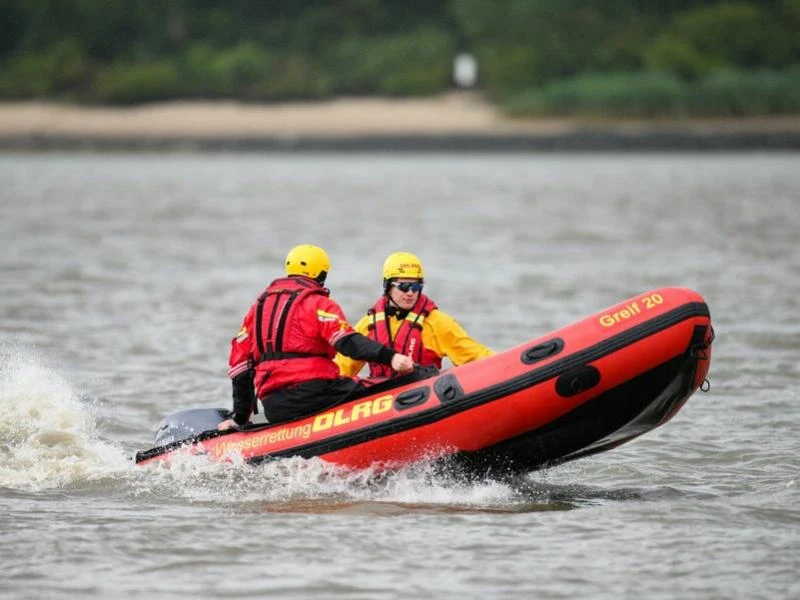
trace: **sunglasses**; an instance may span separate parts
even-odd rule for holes
[[[415,293],[420,292],[423,288],[423,283],[419,282],[392,282],[391,285],[398,289],[402,292],[406,293],[410,291]]]

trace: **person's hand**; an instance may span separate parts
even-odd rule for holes
[[[414,365],[413,360],[409,357],[402,354],[397,353],[392,357],[391,366],[393,370],[399,373],[406,373],[414,369]]]
[[[225,431],[230,429],[234,429],[238,430],[241,427],[232,419],[228,419],[221,422],[217,425],[217,430],[221,431]]]

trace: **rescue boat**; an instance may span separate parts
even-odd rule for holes
[[[668,422],[698,388],[706,388],[714,335],[707,304],[699,294],[687,288],[661,288],[642,293],[563,328],[480,361],[438,372],[422,370],[368,389],[367,395],[293,422],[254,425],[239,431],[218,432],[215,425],[226,418],[226,409],[192,409],[167,416],[157,428],[154,448],[138,452],[134,460],[140,465],[169,460],[179,453],[202,454],[214,461],[230,461],[238,454],[244,461],[255,464],[284,457],[318,457],[341,466],[358,469],[394,470],[416,462],[436,461],[462,471],[500,477],[528,472],[612,449]]]

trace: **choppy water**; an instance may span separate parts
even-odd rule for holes
[[[800,171],[796,154],[608,155],[84,155],[0,155],[0,598],[72,597],[165,598],[185,597],[376,598],[794,598],[800,596],[800,474],[798,410],[800,383]],[[275,274],[290,245],[311,242],[325,246],[334,261],[329,286],[354,321],[379,292],[381,263],[388,253],[404,248],[424,259],[429,293],[477,338],[497,349],[517,345],[654,286],[694,287],[708,300],[717,333],[708,394],[697,394],[668,425],[614,451],[537,473],[518,483],[458,483],[418,467],[376,481],[369,473],[344,473],[315,460],[220,467],[190,458],[170,468],[134,468],[129,457],[151,445],[154,425],[172,410],[229,403],[226,363],[229,340],[253,298]]]

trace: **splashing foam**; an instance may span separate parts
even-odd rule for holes
[[[136,478],[135,493],[148,498],[183,499],[191,502],[223,504],[228,508],[238,507],[242,510],[256,510],[260,512],[328,512],[348,510],[376,510],[380,512],[392,511],[392,505],[433,509],[457,506],[468,507],[506,506],[518,501],[516,491],[507,484],[495,481],[467,481],[449,478],[428,464],[420,464],[394,471],[379,469],[353,470],[335,465],[318,458],[305,459],[298,457],[282,459],[257,465],[246,464],[240,457],[232,456],[229,463],[213,461],[204,456],[187,452],[175,454],[170,463],[156,462],[140,468]],[[365,504],[374,508],[365,509]]]
[[[0,487],[30,491],[79,486],[88,482],[115,477],[122,470],[130,469],[122,450],[97,439],[94,409],[89,403],[82,401],[68,383],[55,371],[42,365],[36,356],[6,345],[0,348],[0,414],[4,415],[0,423]]]

